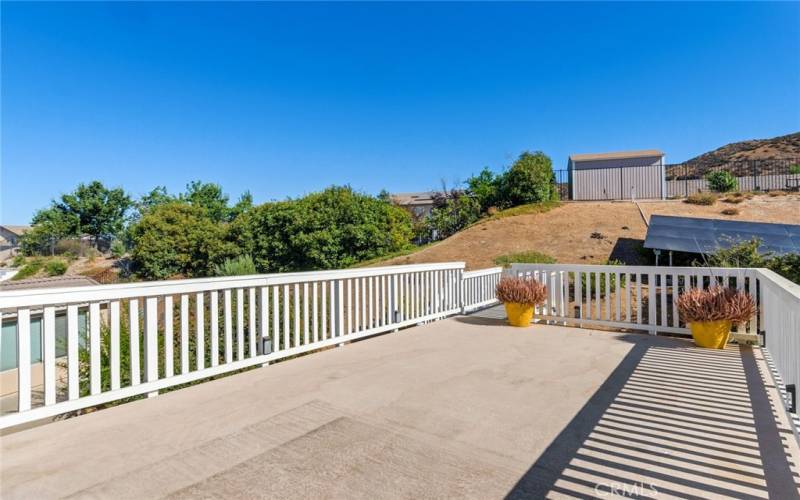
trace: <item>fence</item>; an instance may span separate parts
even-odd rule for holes
[[[461,293],[462,299],[462,312],[466,312],[481,308],[498,302],[495,296],[495,288],[501,277],[503,270],[500,266],[476,271],[464,272],[461,285],[462,289]]]
[[[549,288],[545,304],[537,309],[537,321],[649,331],[655,333],[689,334],[678,314],[675,299],[685,288],[722,284],[749,292],[757,301],[760,313],[746,324],[737,326],[737,333],[762,334],[775,370],[785,384],[796,384],[800,378],[800,287],[765,269],[528,264],[515,264],[507,271],[497,268],[465,272],[463,263],[443,263],[350,270],[295,273],[4,292],[0,294],[0,321],[15,322],[14,349],[17,355],[15,408],[0,417],[1,428],[165,389],[456,314],[496,303],[494,288],[503,273],[537,278]],[[63,338],[56,325],[63,323]],[[42,387],[31,382],[34,374]]]
[[[604,200],[662,198],[662,190],[667,198],[684,197],[697,192],[710,191],[706,176],[712,172],[727,171],[736,177],[739,191],[800,190],[800,159],[782,159],[780,160],[757,160],[737,161],[713,164],[697,162],[674,164],[668,164],[663,167],[663,184],[660,166],[645,165],[641,166],[612,167],[584,170],[579,181],[570,176],[570,171],[565,169],[553,171],[561,199],[592,200]],[[581,182],[579,192],[573,196],[575,182]]]
[[[16,372],[17,399],[16,412],[0,416],[0,428],[156,391],[381,333],[461,312],[462,262],[350,270],[295,273],[6,292],[0,294],[0,319],[15,320],[17,360],[32,360],[31,324],[38,321],[41,326],[41,363],[19,362]],[[66,332],[59,350],[67,354],[57,360],[56,316],[66,316]],[[32,373],[43,384],[41,390],[32,388]],[[87,324],[85,338],[78,338],[82,320]]]
[[[690,163],[667,165],[665,171],[665,177],[668,197],[683,197],[697,192],[710,191],[706,176],[713,172],[726,171],[732,174],[737,180],[738,190],[745,191],[796,190],[800,189],[800,159],[792,160],[755,160],[728,162],[724,164],[710,166],[696,163]]]
[[[653,333],[690,334],[688,328],[679,317],[675,300],[682,291],[690,287],[708,288],[714,283],[745,290],[757,298],[758,275],[755,269],[731,268],[569,265],[553,264],[513,264],[510,273],[519,276],[530,276],[544,283],[548,289],[548,297],[546,303],[536,310],[537,318],[569,324],[593,324],[602,326],[640,329]],[[753,318],[747,325],[736,326],[739,333],[756,333],[758,329],[758,318]]]

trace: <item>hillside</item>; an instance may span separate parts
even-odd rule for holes
[[[374,265],[424,263],[454,261],[466,261],[468,269],[479,269],[493,266],[495,257],[511,253],[534,251],[546,253],[563,263],[602,263],[613,257],[632,263],[643,262],[639,249],[646,234],[646,226],[635,204],[628,202],[576,202],[566,203],[546,213],[521,215],[493,220],[475,225],[443,241],[412,254],[391,259]],[[642,202],[641,206],[647,218],[654,214],[689,216],[800,224],[800,194],[774,197],[762,195],[735,205],[741,214],[734,216],[721,215],[720,211],[733,205],[718,201],[715,206],[696,206],[677,201]]]
[[[686,163],[700,164],[706,167],[712,167],[738,161],[759,160],[792,160],[800,158],[800,132],[768,139],[757,139],[731,143],[688,160]]]

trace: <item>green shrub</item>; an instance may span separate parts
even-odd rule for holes
[[[499,256],[494,259],[494,263],[499,266],[508,267],[514,263],[540,263],[549,264],[556,263],[556,259],[550,255],[532,250],[523,252],[508,254]]]
[[[20,267],[26,264],[26,260],[25,256],[21,255],[16,255],[13,259],[12,263],[13,267]]]
[[[111,254],[115,259],[119,259],[124,255],[126,251],[125,246],[120,240],[115,240],[111,245],[110,250]]]
[[[47,262],[44,267],[46,273],[50,276],[59,276],[65,274],[68,268],[67,263],[62,260],[58,259],[54,259]]]
[[[485,167],[478,175],[468,178],[466,182],[467,190],[476,200],[480,206],[481,212],[487,213],[490,208],[498,206],[501,202],[499,198],[502,176],[494,174],[489,168]]]
[[[522,153],[509,170],[501,176],[499,192],[501,206],[508,207],[551,200],[558,200],[558,194],[551,159],[546,155],[539,151],[532,153],[526,151]]]
[[[710,206],[715,204],[717,200],[717,196],[712,193],[702,193],[700,192],[689,195],[684,201],[686,203],[700,205]]]
[[[257,274],[255,263],[250,255],[243,255],[236,257],[227,259],[222,263],[215,266],[214,273],[217,276],[240,276]]]
[[[157,205],[147,212],[130,230],[133,247],[131,258],[137,272],[142,276],[149,279],[163,279],[176,275],[195,277],[209,276],[213,273],[215,265],[234,254],[235,249],[226,241],[227,225],[213,221],[205,207],[178,201]]]
[[[711,190],[717,192],[728,192],[738,190],[738,181],[730,172],[723,170],[712,172],[706,175],[706,179]]]
[[[26,263],[23,266],[13,277],[12,280],[20,280],[24,279],[29,278],[39,273],[41,270],[44,264],[42,260],[38,258],[30,260]]]
[[[765,267],[794,282],[800,284],[800,253],[792,253],[781,255],[775,255],[769,252],[760,253],[761,240],[754,238],[747,241],[737,243],[727,248],[720,249],[713,253],[706,255],[704,261],[694,261],[693,265],[698,266],[725,267],[744,267],[761,268]]]
[[[800,164],[794,164],[790,166],[789,170],[790,174],[796,175],[800,175]]]
[[[430,239],[442,239],[450,236],[473,223],[479,219],[481,211],[480,206],[478,201],[470,196],[460,195],[446,200],[442,206],[433,209],[429,217],[425,219],[419,229],[422,233],[417,235],[423,241]],[[436,237],[432,237],[435,233]]]
[[[238,252],[251,254],[259,272],[280,272],[304,270],[345,268],[360,262],[401,250],[409,246],[412,235],[411,216],[405,209],[392,205],[372,196],[356,192],[348,186],[334,187],[298,199],[264,204],[251,209],[234,221],[231,227],[231,240]]]

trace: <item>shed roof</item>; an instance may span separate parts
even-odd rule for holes
[[[576,154],[570,155],[570,160],[577,162],[585,161],[606,160],[625,159],[645,157],[664,156],[662,151],[655,149],[649,149],[647,150],[625,151],[618,152],[598,153]]]
[[[722,248],[728,248],[736,244],[756,238],[761,240],[760,252],[771,252],[777,254],[800,253],[800,225],[698,218],[657,215],[651,216],[644,247],[646,248],[696,253],[711,253]]]

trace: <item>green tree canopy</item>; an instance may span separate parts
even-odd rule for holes
[[[554,173],[551,159],[541,151],[531,153],[526,151],[522,153],[502,178],[500,191],[504,201],[510,206],[539,202],[558,199]]]
[[[382,201],[377,198],[356,192],[346,187],[333,187],[295,200],[267,203],[254,208],[235,221],[232,226],[233,240],[240,252],[252,255],[259,272],[275,272],[348,267],[356,263],[402,249],[408,245],[411,237],[411,218],[405,210]]]
[[[179,201],[158,205],[143,215],[141,219],[131,227],[130,232],[133,245],[131,257],[136,270],[141,276],[151,279],[162,279],[177,275],[192,277],[201,277],[213,274],[216,265],[235,253],[235,249],[226,241],[227,225],[214,221],[206,208]]]
[[[132,205],[131,198],[120,188],[109,189],[97,180],[87,184],[80,183],[73,192],[62,195],[59,199],[51,201],[51,206],[37,212],[32,221],[34,228],[22,241],[23,248],[31,251],[48,241],[53,241],[67,237],[78,237],[86,234],[91,236],[95,244],[100,237],[109,237],[121,234],[124,228],[127,213]]]

